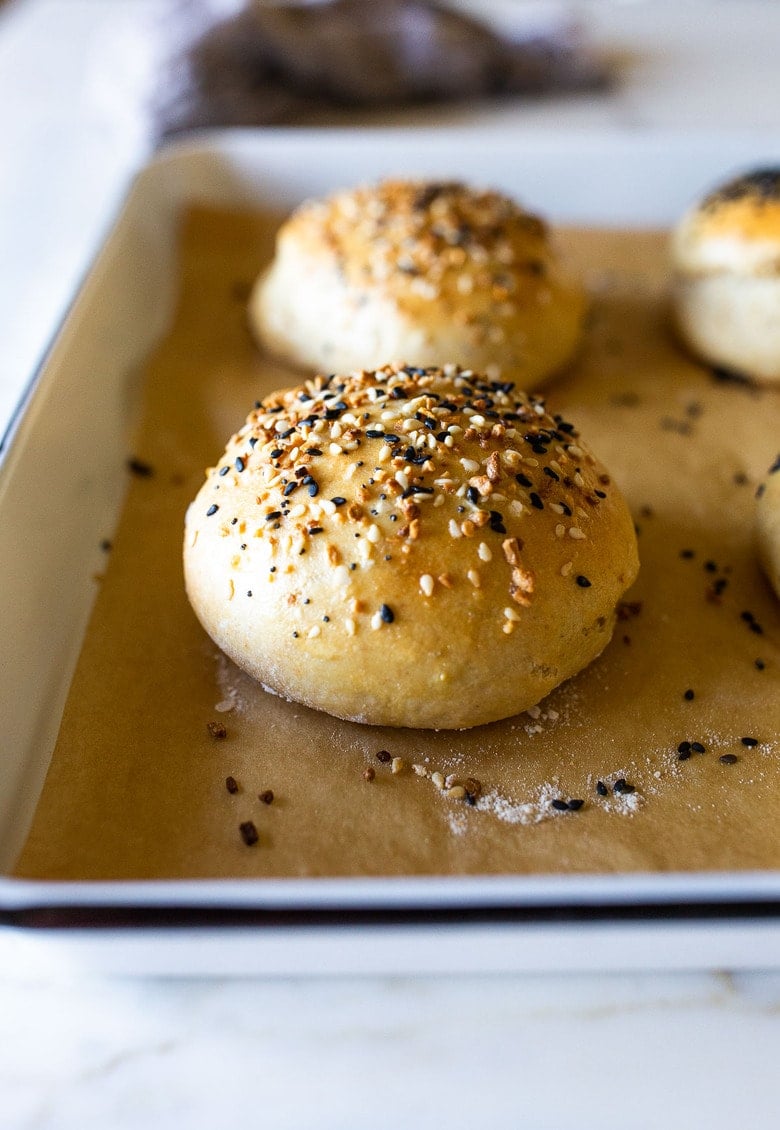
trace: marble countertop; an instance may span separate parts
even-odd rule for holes
[[[42,971],[29,961],[18,938],[0,972],[0,1129],[7,1130],[82,1130],[87,1127],[198,1130],[237,1123],[283,1128],[526,1127],[530,1130],[775,1127],[780,1113],[773,1068],[780,1052],[780,974],[771,971],[620,974],[507,974],[478,977],[128,978]],[[1,433],[149,142],[142,100],[155,54],[148,48],[161,0],[20,0],[0,8],[0,430]],[[615,92],[410,112],[407,122],[510,130],[755,131],[780,136],[777,46],[780,41],[780,6],[769,0],[692,0],[619,3],[593,1],[577,5],[595,43],[612,53],[621,79]],[[496,2],[485,8],[511,19],[512,2]],[[399,120],[374,114],[373,125]]]

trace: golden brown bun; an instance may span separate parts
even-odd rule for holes
[[[756,525],[759,556],[767,576],[780,599],[780,454],[769,470],[767,479],[759,487],[757,499]]]
[[[379,371],[311,381],[267,398],[230,442],[218,466],[210,471],[186,518],[184,561],[188,597],[207,632],[234,661],[275,693],[344,718],[373,724],[433,728],[465,728],[515,714],[531,706],[597,656],[611,638],[617,602],[638,571],[633,523],[620,493],[568,423],[546,413],[542,401],[453,366],[425,371],[387,367]]]
[[[766,382],[780,381],[780,168],[754,172],[723,185],[685,215],[676,228],[672,243],[675,315],[680,334],[694,352],[708,362]]]
[[[526,388],[536,387],[568,361],[580,343],[585,307],[584,292],[562,269],[545,224],[499,193],[473,190],[458,183],[391,181],[356,189],[301,206],[279,231],[275,258],[269,270],[258,280],[250,300],[249,318],[260,341],[271,352],[317,372],[347,372],[402,359],[418,365],[442,364],[446,360],[516,381]]]

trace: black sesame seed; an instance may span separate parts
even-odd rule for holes
[[[226,789],[230,794],[234,794],[239,791],[239,787],[234,777],[232,776],[228,776],[225,781]]]
[[[599,780],[596,784],[596,792],[601,796],[607,796],[609,791],[607,787],[603,781]]]
[[[315,497],[319,491],[319,486],[316,482],[312,482],[308,484],[308,492],[311,497]]]
[[[635,792],[635,786],[629,783],[623,778],[618,778],[613,785],[613,792],[617,794],[631,794]]]
[[[755,666],[757,670],[762,671],[765,669],[766,665],[764,660],[758,657],[754,662]]]
[[[706,748],[701,742],[695,741],[691,743],[690,748],[692,752],[699,753],[704,753]]]
[[[569,805],[566,800],[556,798],[552,800],[551,804],[553,808],[559,811],[568,811]]]
[[[538,493],[532,491],[529,496],[532,506],[537,509],[541,510],[545,507]]]
[[[757,738],[751,737],[742,737],[741,742],[743,746],[750,748],[756,747],[759,743]]]
[[[543,470],[545,474],[556,482],[560,481],[558,474],[550,467],[544,467]]]
[[[154,473],[153,467],[149,464],[135,457],[132,457],[127,460],[127,467],[130,472],[138,477],[151,477]]]
[[[586,588],[591,587],[591,583],[589,579],[583,575],[578,575],[576,578],[576,582],[579,587]]]
[[[336,496],[331,499],[331,501],[336,507],[340,507],[346,503],[346,498],[340,496]]]
[[[272,460],[280,457],[283,453],[283,449],[276,448],[270,453],[270,457]]]
[[[567,806],[570,811],[577,811],[581,809],[584,804],[584,800],[579,798],[568,800],[568,806]]]
[[[255,825],[253,821],[247,821],[239,824],[239,830],[244,843],[248,846],[252,846],[258,842],[258,833]]]
[[[322,456],[322,450],[315,447],[305,449],[307,453],[313,456]]]
[[[380,430],[374,429],[367,429],[365,433],[366,437],[371,439],[382,438],[386,438],[385,433]]]
[[[324,532],[324,528],[320,526],[314,526],[309,528],[308,533],[311,535],[316,535]]]
[[[607,499],[607,493],[599,489],[595,489],[594,494],[601,499]]]
[[[704,569],[709,572],[713,573],[717,571],[718,566],[713,560],[709,560],[704,563]]]
[[[284,487],[283,492],[284,497],[289,497],[294,490],[298,488],[299,483],[293,480]]]
[[[217,512],[220,507],[216,504],[212,504],[206,512],[206,516],[211,516]]]
[[[692,689],[688,689],[683,693],[683,698],[687,701],[691,701],[695,698],[695,693]]]
[[[473,504],[477,504],[480,498],[478,490],[474,487],[469,487],[466,491],[466,496],[469,501]]]
[[[398,435],[391,433],[383,433],[383,438],[386,442],[390,444],[400,442],[400,438]]]
[[[269,513],[265,516],[265,521],[270,521],[278,519],[282,516],[281,511],[276,510]]]
[[[731,765],[737,763],[738,759],[737,755],[731,754],[724,754],[719,757],[720,763],[727,765]]]
[[[688,749],[682,750],[678,753],[678,761],[685,761],[691,758],[692,755],[689,747]]]
[[[695,555],[695,551],[691,549],[684,549],[680,551],[679,556],[684,559],[692,559]]]
[[[382,604],[380,608],[380,615],[383,622],[388,623],[393,623],[395,618],[393,611],[387,604]]]
[[[392,760],[392,756],[389,751],[383,750],[377,752],[376,756],[379,761],[384,764],[388,763]]]
[[[224,465],[219,471],[219,476],[224,477],[228,473],[230,469],[229,465]]]
[[[525,475],[521,473],[516,473],[515,478],[518,484],[526,488],[531,488],[533,484],[531,480]]]
[[[240,473],[244,471],[245,467],[245,462],[243,458],[239,456],[235,461],[235,467],[236,471]]]

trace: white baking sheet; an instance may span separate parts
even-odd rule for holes
[[[780,965],[780,874],[474,879],[347,880],[91,884],[34,883],[5,878],[27,832],[43,781],[94,592],[90,576],[99,566],[97,546],[110,532],[121,504],[138,366],[166,327],[174,299],[176,218],[190,203],[267,206],[287,210],[304,197],[385,174],[457,176],[507,189],[557,222],[659,226],[673,221],[691,200],[724,175],[752,165],[780,163],[780,143],[757,137],[610,136],[548,138],[450,132],[238,132],[215,134],[169,148],[143,169],[35,382],[0,465],[0,630],[4,644],[0,694],[4,730],[0,773],[0,944],[36,963],[81,962],[95,968],[145,972],[390,972]]]

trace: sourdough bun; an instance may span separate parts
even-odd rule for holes
[[[271,352],[301,366],[321,372],[347,372],[400,359],[424,366],[449,360],[534,389],[569,360],[581,340],[585,303],[582,288],[563,271],[545,224],[499,193],[473,190],[461,184],[389,180],[374,186],[341,192],[325,200],[303,204],[279,230],[274,261],[255,286],[249,305],[250,321],[260,342]]]
[[[284,697],[353,721],[404,727],[464,728],[510,716],[529,707],[596,657],[611,638],[617,601],[638,572],[636,539],[627,506],[603,466],[585,449],[572,425],[546,412],[542,401],[458,368],[419,370],[391,367],[314,381],[266,398],[230,442],[187,511],[183,562],[189,600],[207,632],[240,667]]]
[[[780,454],[770,468],[767,478],[759,487],[757,494],[756,525],[758,550],[760,559],[766,574],[780,599]]]
[[[679,333],[694,353],[708,362],[765,382],[780,382],[780,169],[765,169],[748,174],[719,187],[685,215],[674,232],[672,244],[674,310]]]

